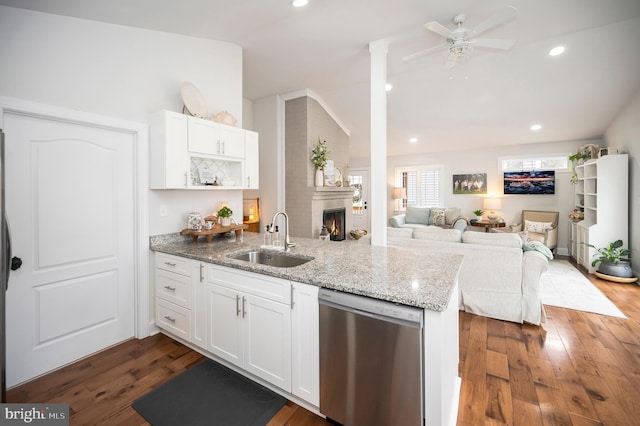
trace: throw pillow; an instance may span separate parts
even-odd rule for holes
[[[439,208],[432,208],[431,211],[431,224],[437,226],[444,226],[446,223],[445,209]]]
[[[529,241],[531,242],[524,243],[523,246],[523,250],[526,251],[537,251],[544,255],[549,259],[553,259],[553,252],[542,243],[538,241]]]
[[[428,208],[411,207],[407,207],[405,214],[405,223],[414,223],[418,224],[429,225],[430,209]]]
[[[446,208],[445,211],[445,224],[448,225],[452,225],[455,220],[461,216],[461,209],[459,208]]]
[[[552,227],[552,222],[537,222],[526,220],[525,219],[525,223],[524,230],[530,232],[539,233],[543,233],[547,230],[551,229]]]

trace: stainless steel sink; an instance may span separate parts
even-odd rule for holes
[[[313,260],[313,258],[305,257],[265,250],[252,250],[252,251],[228,255],[228,257],[238,260],[246,261],[252,263],[284,268],[299,266]]]

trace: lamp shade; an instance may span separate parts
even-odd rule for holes
[[[502,209],[502,199],[500,198],[484,198],[483,201],[483,209],[493,211]]]
[[[392,189],[392,199],[397,200],[406,198],[406,188],[402,187],[397,187]]]

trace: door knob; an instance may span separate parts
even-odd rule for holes
[[[13,272],[14,271],[18,269],[22,266],[22,260],[18,257],[13,257],[11,260],[11,264],[10,268]]]

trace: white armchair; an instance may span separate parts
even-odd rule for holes
[[[541,211],[523,210],[522,215],[522,219],[520,223],[515,225],[511,225],[512,232],[517,232],[526,231],[529,240],[541,242],[552,251],[557,247],[558,231],[557,231],[559,216],[559,212],[549,211]]]

